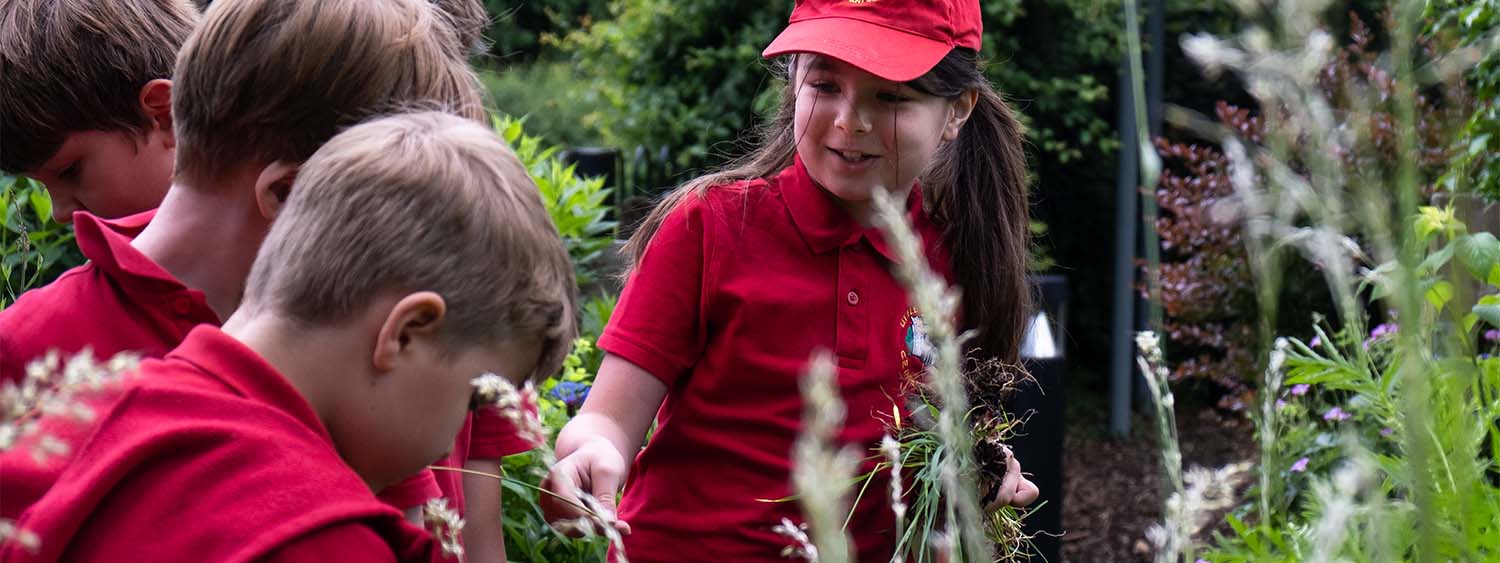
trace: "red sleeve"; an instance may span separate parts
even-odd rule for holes
[[[259,561],[263,563],[324,563],[330,561],[369,562],[376,563],[396,563],[397,559],[390,546],[373,530],[364,524],[351,522],[333,525],[307,534],[275,549]]]
[[[25,374],[25,367],[18,354],[11,350],[13,336],[16,332],[10,321],[9,316],[0,311],[0,382],[13,382],[19,385],[23,381]]]
[[[514,424],[495,408],[482,408],[476,410],[473,417],[473,424],[470,438],[468,459],[489,460],[496,460],[506,456],[522,453],[533,449],[534,445],[521,437]],[[534,415],[538,408],[529,401],[523,406]]]
[[[443,496],[432,471],[428,469],[424,469],[420,472],[398,483],[382,489],[377,495],[379,500],[402,511],[425,504],[428,499]]]
[[[599,347],[636,365],[664,382],[669,387],[698,361],[706,342],[706,325],[703,313],[706,309],[705,284],[711,262],[705,258],[709,239],[706,227],[710,220],[708,201],[690,196],[668,215],[650,241],[641,259],[631,273],[612,316],[598,343]]]

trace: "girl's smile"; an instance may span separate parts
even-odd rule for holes
[[[915,184],[941,146],[967,117],[969,109],[959,107],[966,97],[951,99],[922,93],[904,84],[885,80],[835,58],[812,55],[798,56],[792,78],[796,81],[794,135],[797,140],[797,151],[814,182],[840,201],[861,223],[867,223],[873,190],[880,188],[894,189],[899,200]]]

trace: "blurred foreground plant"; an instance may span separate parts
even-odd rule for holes
[[[1483,330],[1500,324],[1500,242],[1488,233],[1469,233],[1450,208],[1419,207],[1430,189],[1428,135],[1457,137],[1445,123],[1418,124],[1419,109],[1426,103],[1461,105],[1466,91],[1457,81],[1466,65],[1441,50],[1423,50],[1416,39],[1421,2],[1405,1],[1392,7],[1389,52],[1368,59],[1363,72],[1328,75],[1336,44],[1318,20],[1327,2],[1238,2],[1253,24],[1234,41],[1203,35],[1184,38],[1183,48],[1211,74],[1227,70],[1236,73],[1259,104],[1264,136],[1258,140],[1178,110],[1168,118],[1219,143],[1228,162],[1232,209],[1240,221],[1259,308],[1260,406],[1252,411],[1262,452],[1251,500],[1227,518],[1234,535],[1216,538],[1210,550],[1194,553],[1194,530],[1174,522],[1173,500],[1192,496],[1183,478],[1170,478],[1165,541],[1159,543],[1158,561],[1474,561],[1500,558],[1500,490],[1492,478],[1500,435],[1500,368],[1475,344]],[[1316,266],[1332,296],[1333,318],[1314,321],[1315,339],[1276,338],[1278,296],[1286,264],[1297,256]],[[1162,394],[1160,418],[1170,423],[1170,394]],[[1148,358],[1147,381],[1164,379]],[[1168,476],[1181,471],[1169,461]]]

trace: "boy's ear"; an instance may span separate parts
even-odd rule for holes
[[[165,79],[153,79],[145,84],[140,90],[138,102],[143,113],[150,121],[153,131],[164,135],[167,143],[167,148],[175,148],[175,140],[171,104],[172,81]]]
[[[273,161],[262,169],[255,182],[254,191],[256,201],[262,216],[269,220],[275,218],[281,208],[287,201],[298,171],[300,164],[281,161]]]
[[[379,330],[373,353],[372,363],[377,372],[391,371],[413,352],[416,345],[429,342],[436,334],[446,313],[446,303],[439,294],[428,291],[421,291],[404,296],[396,303],[385,317]]]
[[[971,116],[977,104],[979,96],[978,90],[971,88],[960,94],[950,105],[950,115],[943,131],[942,137],[944,141],[952,141],[957,139],[959,133],[964,125]]]

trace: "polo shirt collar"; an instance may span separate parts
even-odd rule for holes
[[[778,183],[794,225],[814,253],[821,254],[837,248],[857,243],[862,238],[868,240],[875,250],[893,262],[897,260],[893,251],[886,242],[883,233],[876,227],[865,227],[858,224],[834,198],[812,180],[799,156],[794,158],[794,164],[781,174]],[[924,210],[920,184],[911,190],[907,203],[908,216],[918,233],[925,234],[933,227]]]
[[[252,349],[215,326],[199,325],[193,329],[178,347],[167,355],[164,359],[183,361],[193,365],[209,379],[226,387],[237,395],[287,413],[331,444],[332,439],[326,428],[305,398],[278,370]]]
[[[133,300],[139,302],[164,302],[176,299],[185,294],[190,297],[190,304],[178,312],[184,315],[196,310],[197,322],[220,323],[220,319],[207,305],[206,298],[201,291],[190,288],[133,246],[131,241],[139,235],[154,217],[155,209],[113,220],[104,219],[86,212],[75,212],[73,221],[77,244],[84,255],[96,267],[116,283]]]

